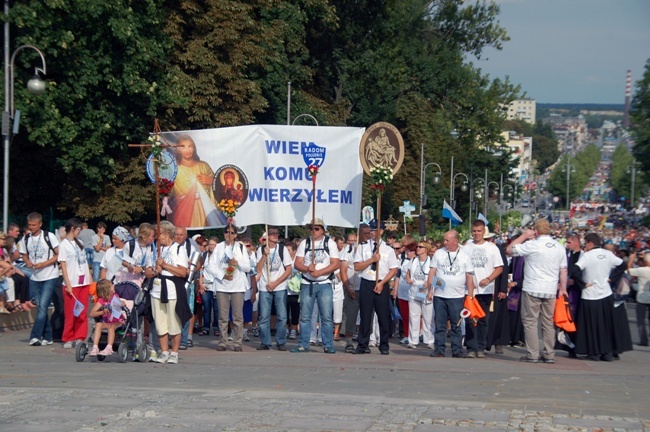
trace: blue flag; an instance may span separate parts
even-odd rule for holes
[[[444,200],[443,208],[442,213],[442,217],[450,219],[453,226],[457,226],[459,224],[463,222],[463,221],[460,217],[448,203]]]
[[[489,222],[485,216],[480,212],[479,213],[477,217],[479,221],[480,220],[484,222],[486,226],[489,225]]]

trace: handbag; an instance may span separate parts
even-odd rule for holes
[[[571,315],[568,302],[565,296],[560,296],[556,301],[554,313],[554,322],[556,326],[567,332],[576,332],[576,327]]]

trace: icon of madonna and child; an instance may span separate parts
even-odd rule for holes
[[[228,218],[217,206],[218,201],[231,199],[240,205],[245,202],[248,191],[248,183],[244,173],[237,167],[233,165],[226,165],[219,168],[216,174],[207,162],[201,160],[197,152],[196,145],[192,137],[188,133],[178,137],[175,150],[175,156],[178,167],[178,171],[171,194],[170,205],[172,209],[170,219],[174,225],[190,228],[211,227],[221,227],[227,224]]]

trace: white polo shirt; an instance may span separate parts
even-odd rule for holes
[[[399,262],[395,254],[395,251],[382,240],[379,245],[378,251],[381,257],[378,263],[378,280],[381,281],[386,277],[390,270],[399,268]],[[369,241],[359,246],[355,255],[354,262],[357,263],[369,260],[373,255],[375,248],[375,240],[369,240]],[[374,281],[376,280],[376,271],[372,269],[372,263],[360,273],[360,277],[365,280]]]
[[[535,239],[529,240],[521,244],[514,245],[511,253],[515,256],[525,256],[524,272],[525,276],[522,291],[526,292],[536,297],[549,298],[553,298],[557,294],[559,279],[560,269],[567,268],[567,260],[564,247],[548,235],[542,235]]]
[[[608,281],[612,269],[620,265],[623,261],[610,251],[600,248],[595,248],[585,252],[582,252],[576,264],[583,272],[583,280],[587,286],[582,291],[581,298],[585,300],[597,300],[609,297],[613,293]]]
[[[292,266],[293,262],[288,249],[283,245],[276,244],[274,248],[269,249],[267,257],[263,265],[261,273],[260,281],[257,286],[259,291],[267,291],[267,286],[269,282],[269,268],[270,270],[270,281],[277,281],[284,273],[287,266]],[[273,290],[276,291],[287,290],[288,277]],[[263,255],[262,251],[263,247],[259,247],[256,253],[256,259],[255,264],[261,259]],[[282,253],[283,257],[280,256],[279,249],[283,248]],[[264,247],[266,251],[266,244]]]

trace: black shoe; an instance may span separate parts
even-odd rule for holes
[[[368,348],[364,348],[358,347],[354,350],[354,354],[370,354],[370,349]]]
[[[282,344],[277,346],[278,351],[287,351],[287,348],[285,344]]]
[[[458,353],[453,353],[452,356],[454,358],[466,358],[466,354],[463,352],[456,352]]]
[[[441,352],[432,351],[430,354],[430,357],[443,358],[445,357],[445,354]]]
[[[600,360],[599,357],[598,357],[594,355],[589,355],[581,358],[584,360],[594,361],[598,361]]]
[[[550,364],[554,364],[555,362],[555,360],[553,359],[549,359],[542,357],[541,356],[540,361],[543,363]]]
[[[522,362],[533,363],[539,363],[539,359],[533,359],[526,356],[524,356],[520,358],[521,363]]]
[[[353,345],[346,345],[345,350],[346,353],[354,354],[355,353],[355,349]]]
[[[569,358],[577,358],[577,356],[575,352],[570,351],[568,355]]]
[[[255,349],[260,350],[270,350],[270,347],[266,345],[262,344],[261,344]]]
[[[612,354],[605,354],[600,356],[600,360],[603,361],[610,362],[614,360],[614,358]]]
[[[389,350],[385,349],[384,350],[380,350],[380,354],[383,355],[389,355]]]

